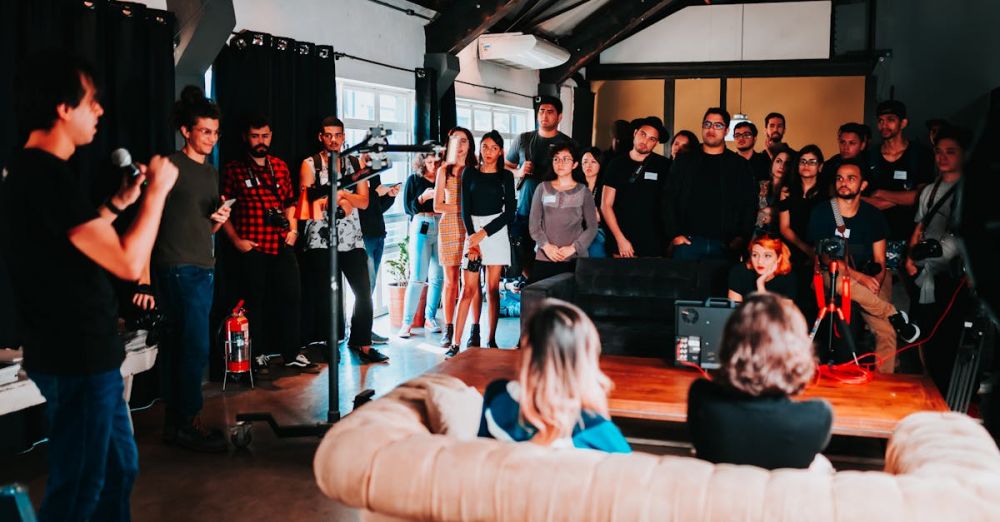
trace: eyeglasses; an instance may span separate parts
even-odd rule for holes
[[[572,164],[575,160],[571,157],[556,157],[552,160],[554,164]]]
[[[721,130],[726,129],[726,124],[722,122],[714,122],[705,120],[707,121],[703,121],[702,126],[703,129],[708,129],[713,128],[717,130]]]
[[[806,166],[815,166],[819,164],[819,161],[816,159],[812,159],[804,158],[799,161],[799,165]]]
[[[739,139],[748,139],[753,137],[753,134],[750,132],[745,132],[741,133],[734,133],[734,138]]]
[[[197,133],[203,136],[213,136],[217,137],[220,136],[220,132],[216,129],[210,129],[203,127],[196,127],[192,129],[195,133]]]

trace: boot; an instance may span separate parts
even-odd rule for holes
[[[190,422],[184,423],[178,427],[174,442],[180,447],[197,452],[216,453],[226,452],[228,449],[228,445],[222,432],[217,429],[210,429],[202,424],[200,416],[195,416]]]
[[[473,324],[471,328],[470,336],[466,347],[481,347],[480,328],[480,324]]]
[[[443,347],[447,347],[451,346],[454,333],[454,324],[447,324],[441,337],[439,343],[439,345]]]

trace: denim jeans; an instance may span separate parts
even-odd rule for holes
[[[214,282],[214,270],[191,265],[157,268],[156,279],[160,300],[159,307],[164,314],[164,330],[159,352],[161,391],[168,415],[178,415],[177,421],[188,422],[201,411],[203,403],[202,382],[209,355],[210,332],[209,315],[213,300]]]
[[[124,383],[119,368],[104,373],[71,376],[53,375],[29,371],[29,375],[46,399],[46,413],[48,424],[48,481],[39,514],[39,521],[130,521],[130,495],[138,470],[138,456],[127,405],[123,397]]]
[[[363,237],[365,249],[368,259],[368,268],[370,287],[373,293],[376,288],[376,281],[384,250],[385,236],[379,237]]]
[[[726,249],[722,241],[698,236],[687,236],[692,244],[686,245],[683,244],[674,246],[673,259],[686,260],[720,259],[721,260],[727,259],[727,254]]]
[[[411,220],[409,227],[409,240],[410,274],[404,301],[403,324],[408,325],[412,323],[420,300],[420,296],[425,285],[429,285],[425,309],[425,318],[433,318],[441,301],[441,297],[443,282],[443,271],[438,256],[438,217],[418,215]],[[421,232],[426,225],[426,231]]]
[[[603,228],[599,228],[595,237],[588,249],[588,257],[593,258],[607,258],[605,230]]]

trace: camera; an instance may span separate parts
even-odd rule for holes
[[[927,259],[938,258],[943,257],[943,250],[940,241],[933,239],[924,239],[912,247],[910,251],[910,258],[914,261],[919,261]]]
[[[264,221],[266,225],[281,229],[286,229],[290,228],[290,223],[286,215],[281,210],[273,208],[265,209],[264,216]]]
[[[482,265],[481,258],[470,259],[466,255],[465,262],[465,270],[472,272],[480,272]]]
[[[846,256],[847,247],[845,238],[836,237],[819,239],[817,246],[817,254],[827,256],[832,259],[837,260],[844,260]]]

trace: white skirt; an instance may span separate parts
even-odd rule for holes
[[[511,249],[507,226],[505,226],[492,235],[486,237],[479,245],[482,256],[482,265],[487,266],[493,266],[497,265],[508,266],[511,264]],[[488,216],[471,216],[475,230],[479,231],[494,219],[502,214]],[[469,248],[465,248],[466,254]]]

